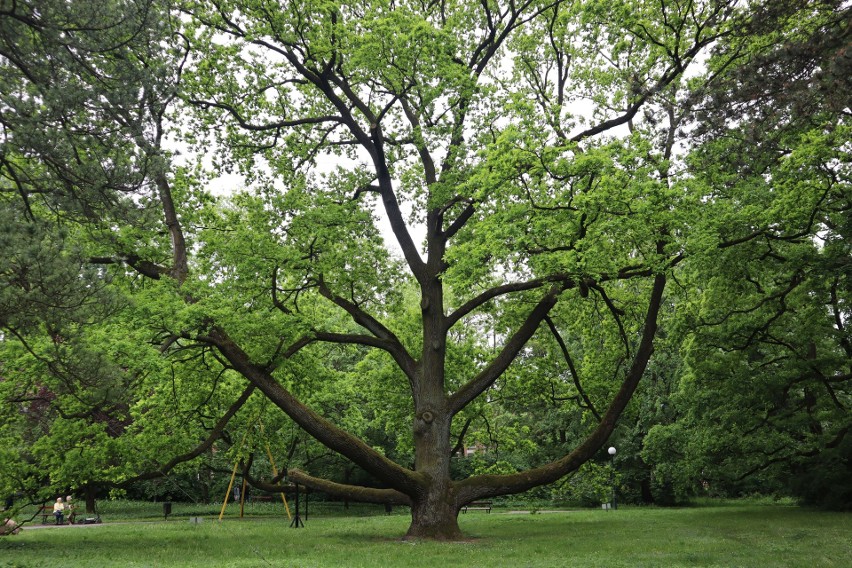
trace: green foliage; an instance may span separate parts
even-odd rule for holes
[[[830,510],[843,511],[852,510],[852,487],[850,487],[849,478],[852,471],[852,450],[848,437],[835,446],[820,452],[815,457],[797,460],[791,468],[791,474],[788,490],[804,504],[815,506]]]
[[[575,506],[592,507],[600,506],[601,503],[611,503],[613,494],[620,482],[620,476],[616,475],[611,464],[602,465],[591,461],[585,463],[579,470],[555,485],[551,493],[551,498],[558,503],[564,503]]]
[[[426,510],[460,497],[448,488],[466,478],[469,498],[526,490],[587,464],[554,491],[563,499],[600,502],[607,470],[592,460],[609,435],[614,437],[630,498],[672,502],[705,491],[746,494],[757,488],[786,490],[786,474],[819,463],[809,501],[825,501],[848,458],[849,357],[849,111],[835,91],[845,83],[848,8],[837,2],[748,5],[730,1],[656,4],[640,1],[567,3],[259,2],[241,0],[133,3],[50,0],[38,8],[14,2],[0,25],[0,145],[0,383],[3,491],[25,491],[33,500],[72,488],[103,486],[122,491],[142,478],[138,493],[160,497],[164,488],[148,479],[172,471],[176,481],[199,480],[199,494],[216,489],[210,473],[241,465],[259,481],[273,480],[271,453],[282,467],[345,483],[391,486]],[[241,190],[213,199],[222,174],[241,174]],[[449,456],[464,445],[485,449],[468,460]]]
[[[743,30],[726,41],[750,44],[745,64],[704,88],[707,108],[721,110],[698,128],[700,145],[687,161],[695,174],[690,184],[703,195],[702,215],[689,242],[696,247],[684,265],[682,281],[691,294],[680,306],[676,328],[683,337],[684,370],[672,399],[677,421],[653,427],[646,439],[642,456],[654,466],[655,479],[680,499],[700,493],[743,494],[755,492],[795,494],[808,501],[848,507],[847,477],[850,388],[848,207],[850,188],[848,113],[838,110],[834,88],[820,88],[839,80],[832,74],[845,64],[836,47],[848,26],[848,8],[828,1],[817,5],[766,6]],[[717,70],[731,63],[720,49],[709,65]],[[704,247],[715,238],[722,244],[716,249]],[[803,471],[813,472],[803,484]]]

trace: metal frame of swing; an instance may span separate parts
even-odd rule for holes
[[[218,520],[222,522],[233,486],[240,460],[240,454],[245,444],[248,432],[245,433],[238,449],[237,456],[225,496],[223,500],[223,505]],[[289,520],[291,520],[291,526],[298,521],[295,527],[304,526],[298,514],[298,504],[297,507],[297,514],[295,520],[291,514],[285,493],[280,493]],[[273,476],[278,476],[278,471],[268,443],[265,438],[265,433],[262,422],[260,422],[260,429],[264,436],[264,443],[268,458],[272,467]],[[244,507],[247,481],[243,476],[240,497],[240,518],[244,518]],[[297,490],[297,504],[298,502],[298,488]]]

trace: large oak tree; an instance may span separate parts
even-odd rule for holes
[[[4,52],[16,81],[8,99],[48,113],[3,106],[12,140],[5,153],[3,189],[24,218],[69,222],[92,263],[111,276],[131,308],[121,312],[147,340],[121,356],[136,361],[129,376],[168,377],[149,355],[164,354],[179,376],[209,380],[224,404],[202,445],[150,470],[161,473],[208,447],[256,389],[316,440],[355,463],[387,487],[380,489],[332,483],[303,470],[289,469],[289,480],[356,499],[411,506],[410,537],[459,538],[458,510],[471,501],[515,493],[558,480],[594,456],[611,434],[649,364],[669,274],[686,257],[774,227],[730,224],[708,217],[706,185],[693,182],[683,167],[684,129],[694,111],[693,90],[723,76],[738,63],[741,51],[719,52],[710,70],[697,64],[720,40],[738,31],[746,14],[732,1],[620,2],[354,2],[189,1],[115,3],[115,10],[141,6],[140,17],[105,26],[40,26],[49,14],[20,2],[3,7],[6,15],[34,37],[54,29],[40,61],[60,58],[53,77],[32,74],[40,62]],[[584,425],[556,459],[519,471],[453,478],[449,460],[481,402],[536,367],[532,348],[547,342],[562,368],[561,380]],[[413,463],[398,463],[310,403],[318,390],[339,388],[327,366],[329,345],[368,351],[375,364],[358,366],[379,395],[357,400],[393,401],[409,425]],[[163,149],[169,125],[201,165],[244,176],[248,188],[218,207],[206,193],[230,178],[205,181]],[[122,30],[120,40],[93,49],[67,41],[96,30]],[[593,338],[606,348],[597,364],[582,344]],[[378,224],[383,216],[399,256],[386,248]],[[242,381],[218,388],[220,372]],[[61,70],[82,65],[79,81]],[[80,102],[65,99],[75,85]],[[158,370],[143,374],[140,359]]]
[[[330,328],[309,318],[293,331],[270,317],[263,325],[276,342],[240,335],[220,319],[201,332],[183,333],[210,345],[312,436],[362,467],[390,488],[380,490],[332,485],[301,471],[289,471],[290,479],[357,498],[411,504],[411,537],[456,538],[458,509],[470,501],[519,492],[557,480],[590,459],[605,442],[634,391],[650,357],[667,274],[683,252],[678,239],[689,213],[667,214],[687,199],[671,178],[678,124],[686,111],[679,106],[686,71],[700,53],[726,32],[733,5],[718,2],[700,6],[644,6],[526,2],[518,4],[297,3],[280,5],[218,2],[186,5],[198,66],[185,85],[188,99],[201,111],[196,131],[214,126],[217,143],[229,150],[223,162],[253,176],[267,233],[258,242],[249,277],[270,284],[263,294],[283,315],[278,321],[301,321],[302,309],[295,301],[321,297],[352,318],[359,332]],[[623,302],[644,304],[640,326],[622,326],[622,364],[614,373],[615,387],[588,434],[558,460],[516,473],[451,479],[452,420],[499,381],[537,333],[551,333],[544,322],[560,303],[589,301],[604,309],[604,317],[621,324]],[[414,467],[396,464],[300,402],[279,375],[317,343],[355,343],[386,352],[410,390]],[[469,321],[486,334],[487,319],[475,319],[491,310],[499,312],[494,349],[479,362],[447,374],[454,331]],[[409,278],[417,290],[419,337],[406,342],[389,322],[389,285]],[[386,217],[403,257],[406,276],[391,274],[368,222],[373,197]],[[315,170],[335,158],[352,160],[324,175]],[[424,229],[422,247],[414,238],[410,221]],[[411,204],[412,214],[407,220],[403,203]]]

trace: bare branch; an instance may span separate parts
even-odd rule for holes
[[[562,352],[568,366],[576,389],[583,400],[585,404],[586,408],[590,410],[599,423],[601,420],[601,416],[596,409],[583,388],[580,382],[579,376],[568,348],[551,318],[547,315],[544,319],[557,342]]]
[[[233,403],[217,422],[205,440],[189,452],[172,458],[167,463],[157,467],[152,471],[132,477],[114,485],[118,487],[127,487],[137,482],[164,477],[171,470],[178,465],[196,458],[211,448],[215,441],[221,437],[229,421],[238,412],[253,393],[255,389],[255,385],[249,384],[238,399]]]
[[[371,332],[377,339],[367,343],[363,341],[345,341],[351,343],[359,342],[364,344],[382,348],[390,353],[401,369],[408,377],[410,381],[414,381],[417,371],[417,365],[414,359],[405,348],[394,333],[369,314],[352,302],[333,293],[321,278],[318,289],[322,295],[346,311],[356,323]],[[338,338],[363,338],[363,336],[348,336],[342,335]],[[333,334],[324,334],[329,338]]]
[[[630,347],[628,339],[621,320],[621,315],[625,315],[623,311],[619,309],[614,305],[604,289],[595,283],[590,283],[588,287],[598,292],[610,311],[617,325],[621,339],[625,347],[626,356],[630,357]]]
[[[683,74],[690,62],[698,55],[700,51],[720,38],[725,34],[717,34],[700,39],[697,38],[693,46],[680,57],[675,57],[672,63],[662,76],[649,88],[643,91],[639,97],[634,102],[630,104],[620,116],[604,121],[597,125],[573,136],[570,141],[579,142],[596,135],[622,125],[629,123],[643,106],[654,96],[663,90]]]
[[[467,432],[469,428],[473,421],[474,417],[468,417],[465,422],[459,435],[456,443],[450,453],[451,456],[459,453],[464,450],[464,439]]]
[[[467,315],[487,302],[497,297],[512,293],[537,289],[550,283],[561,281],[564,290],[575,286],[574,281],[569,279],[557,276],[550,278],[535,279],[529,281],[505,284],[488,289],[464,304],[446,317],[446,328],[449,329]]]
[[[331,123],[339,124],[343,121],[339,117],[330,115],[326,116],[311,117],[294,120],[284,120],[262,124],[255,124],[248,121],[244,118],[236,108],[229,104],[219,102],[190,99],[188,102],[202,109],[216,108],[224,110],[234,118],[241,127],[247,130],[258,132],[278,130],[291,127],[316,124]]]

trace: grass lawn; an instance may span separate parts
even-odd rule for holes
[[[312,514],[303,529],[291,529],[286,518],[265,517],[240,519],[230,514],[221,524],[212,514],[196,525],[179,516],[167,522],[131,522],[25,530],[18,536],[0,538],[0,568],[53,566],[94,567],[266,567],[448,567],[697,567],[849,567],[852,563],[852,514],[813,511],[791,506],[741,505],[679,509],[623,508],[616,511],[589,510],[553,513],[527,514],[469,512],[459,517],[462,529],[472,538],[460,543],[404,542],[399,539],[408,526],[407,514],[344,517]]]

